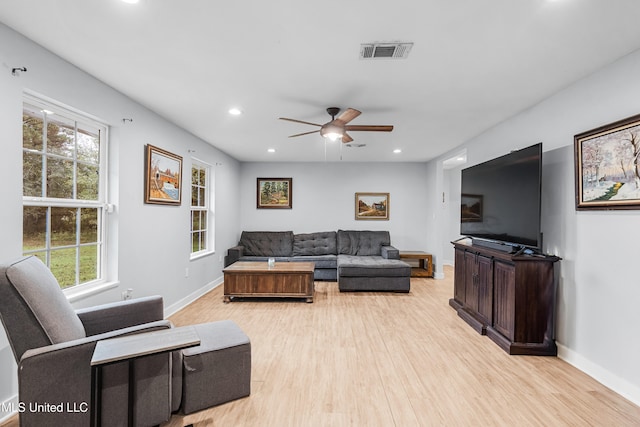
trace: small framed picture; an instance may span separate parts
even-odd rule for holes
[[[599,209],[603,210],[626,209],[640,209],[640,115],[636,115],[574,136],[576,210]]]
[[[151,204],[181,205],[181,186],[182,164],[182,157],[148,144],[145,148],[145,196],[144,203]]]
[[[355,220],[389,220],[389,193],[355,193]]]
[[[256,191],[257,195],[257,209],[292,209],[292,178],[257,178],[257,187]]]
[[[483,195],[465,194],[461,194],[461,222],[483,222]]]

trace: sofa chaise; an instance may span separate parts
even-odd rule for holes
[[[291,231],[243,231],[238,245],[228,249],[225,259],[225,267],[237,261],[266,261],[270,258],[274,258],[276,262],[289,262],[310,261],[315,263],[314,280],[321,281],[338,281],[340,291],[383,291],[410,292],[410,265],[399,260],[399,251],[390,244],[390,236],[388,231],[337,230],[337,231],[295,234]]]

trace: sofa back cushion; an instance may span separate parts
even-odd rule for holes
[[[266,256],[283,257],[292,256],[293,250],[293,231],[272,232],[258,231],[243,231],[240,240],[239,245],[244,247],[243,255],[252,256]]]
[[[370,231],[338,230],[337,236],[338,254],[352,255],[369,256],[381,255],[381,246],[390,246],[390,237],[388,231]]]
[[[294,234],[293,251],[293,256],[307,256],[330,255],[337,255],[337,240],[335,231],[328,232],[320,232],[304,234]]]

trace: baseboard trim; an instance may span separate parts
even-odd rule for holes
[[[202,287],[173,304],[164,308],[164,314],[166,318],[174,314],[184,308],[198,299],[211,291],[223,283],[223,278],[222,276],[218,278]]]
[[[439,279],[441,280],[445,278],[445,276],[444,272],[443,272],[438,271],[434,272],[434,279]],[[442,265],[444,266],[446,266],[444,265],[453,267],[453,262],[452,262],[448,260],[444,260]]]
[[[636,405],[640,406],[640,387],[633,384],[587,359],[574,351],[556,342],[558,350],[558,357],[593,378],[597,381]]]

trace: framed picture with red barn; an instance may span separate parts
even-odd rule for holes
[[[145,150],[145,203],[150,204],[181,205],[181,187],[182,165],[182,157],[151,145],[146,145]]]

